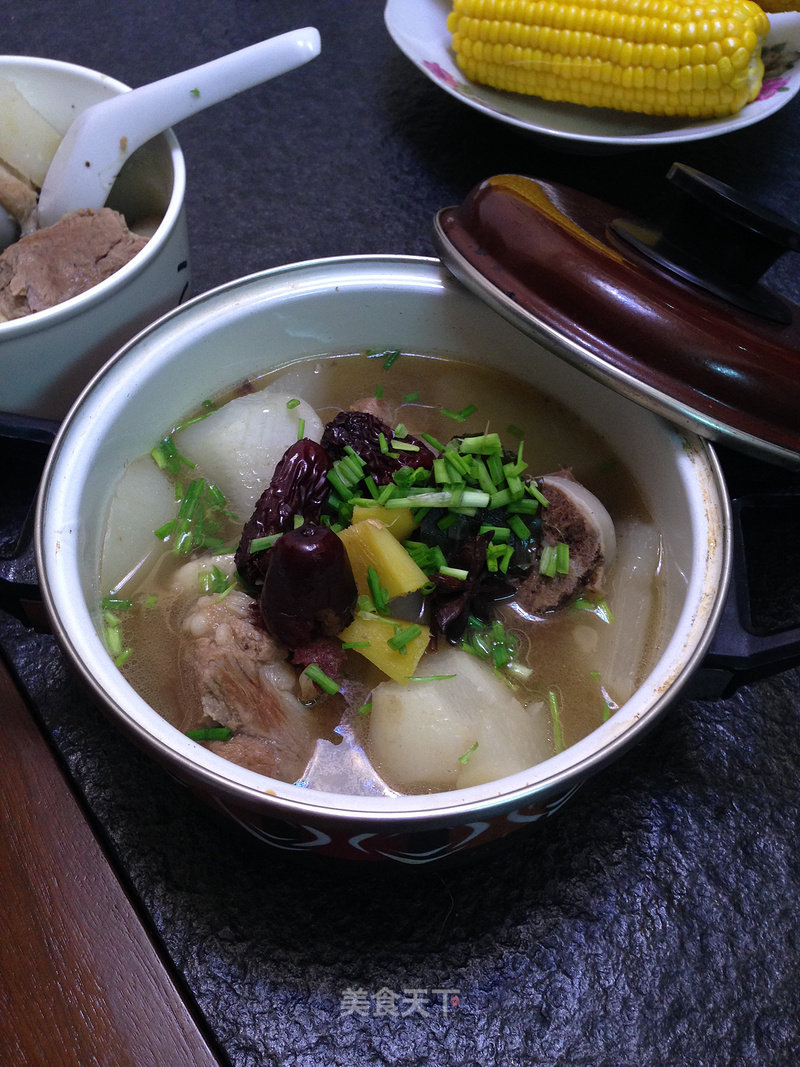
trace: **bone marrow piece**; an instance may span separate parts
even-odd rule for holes
[[[549,505],[542,509],[542,547],[566,541],[570,548],[569,573],[546,578],[535,568],[519,587],[516,598],[519,606],[526,614],[537,615],[557,608],[584,589],[590,589],[600,582],[603,568],[612,562],[616,551],[616,541],[613,523],[606,509],[594,495],[576,480],[568,470],[544,476],[539,482]]]

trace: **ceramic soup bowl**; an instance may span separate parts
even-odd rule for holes
[[[98,373],[65,420],[50,455],[38,500],[36,547],[41,586],[54,631],[76,671],[116,725],[171,774],[266,843],[285,849],[360,860],[391,859],[413,864],[442,859],[547,817],[589,776],[624,752],[659,718],[701,664],[719,618],[730,577],[730,505],[714,451],[703,440],[672,425],[563,362],[500,317],[453,279],[436,259],[389,256],[357,256],[294,264],[235,281],[194,299],[141,332]],[[624,459],[662,536],[669,565],[653,663],[643,683],[618,710],[583,739],[530,768],[488,784],[424,795],[352,796],[284,783],[235,765],[184,735],[153,710],[123,677],[105,646],[100,615],[100,561],[109,502],[124,469],[202,402],[245,379],[291,361],[381,347],[471,361],[510,374],[551,396],[593,426]]]

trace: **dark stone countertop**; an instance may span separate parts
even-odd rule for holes
[[[313,866],[263,846],[203,806],[113,731],[82,694],[53,641],[0,614],[0,641],[128,883],[234,1067],[379,1065],[736,1065],[794,1064],[800,1056],[800,862],[798,858],[798,781],[800,774],[800,669],[752,683],[725,700],[679,700],[646,740],[584,786],[553,819],[458,866],[416,870]],[[266,267],[297,260],[362,252],[433,254],[429,224],[436,209],[459,201],[474,183],[494,173],[517,171],[570,184],[643,214],[664,196],[663,177],[675,158],[708,172],[796,220],[800,163],[800,105],[796,100],[762,124],[718,139],[607,156],[570,153],[480,115],[435,87],[396,49],[384,29],[380,0],[339,3],[328,0],[195,0],[106,5],[40,0],[15,6],[4,15],[4,50],[81,62],[135,86],[298,25],[318,26],[324,54],[310,66],[186,121],[177,131],[189,165],[188,207],[195,293]],[[3,441],[0,548],[12,541],[38,477],[37,450]],[[793,576],[778,596],[787,620],[798,623],[800,592]],[[778,270],[778,286],[800,303],[796,259]],[[725,457],[732,482],[754,478],[750,465]]]

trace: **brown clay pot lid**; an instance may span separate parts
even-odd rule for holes
[[[729,187],[678,163],[668,174],[679,196],[675,214],[662,225],[622,218],[619,209],[567,187],[516,175],[493,176],[471,191],[461,206],[443,209],[435,218],[434,237],[442,262],[466,285],[517,326],[566,360],[681,427],[787,466],[800,466],[800,308],[766,289],[759,279],[781,253],[800,250],[800,229],[776,215],[744,200]]]

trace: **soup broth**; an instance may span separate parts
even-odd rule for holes
[[[496,601],[491,612],[512,652],[511,669],[501,669],[486,630],[474,635],[467,676],[452,668],[455,649],[440,635],[413,672],[418,681],[393,683],[355,647],[346,648],[338,692],[320,691],[281,647],[271,666],[240,667],[251,682],[280,693],[275,719],[253,750],[250,735],[261,727],[247,720],[227,738],[195,735],[218,754],[283,780],[337,792],[378,793],[438,791],[473,784],[522,769],[503,753],[524,750],[530,763],[544,759],[598,727],[633,693],[647,673],[658,641],[663,591],[662,542],[624,460],[576,415],[517,379],[481,367],[435,356],[365,352],[300,360],[236,387],[181,424],[167,430],[177,454],[197,466],[159,470],[149,456],[132,463],[114,495],[105,544],[102,575],[109,646],[127,679],[160,714],[181,731],[215,729],[222,719],[214,714],[231,673],[227,659],[216,682],[209,679],[221,635],[257,620],[258,599],[236,586],[232,555],[250,512],[218,516],[220,550],[175,554],[175,535],[163,532],[176,513],[175,490],[198,471],[216,484],[230,503],[240,490],[216,475],[216,467],[197,443],[197,426],[211,427],[230,401],[253,394],[301,400],[309,416],[301,426],[326,424],[341,411],[377,404],[393,428],[441,442],[472,435],[498,434],[507,452],[518,456],[521,441],[528,477],[564,471],[601,503],[615,525],[616,555],[592,589],[581,589],[555,610],[531,611],[512,596]],[[247,491],[253,503],[270,481],[273,469],[264,469]],[[452,703],[466,709],[467,721],[455,723]],[[463,681],[464,689],[438,701],[440,692]],[[442,759],[441,773],[426,764]]]

